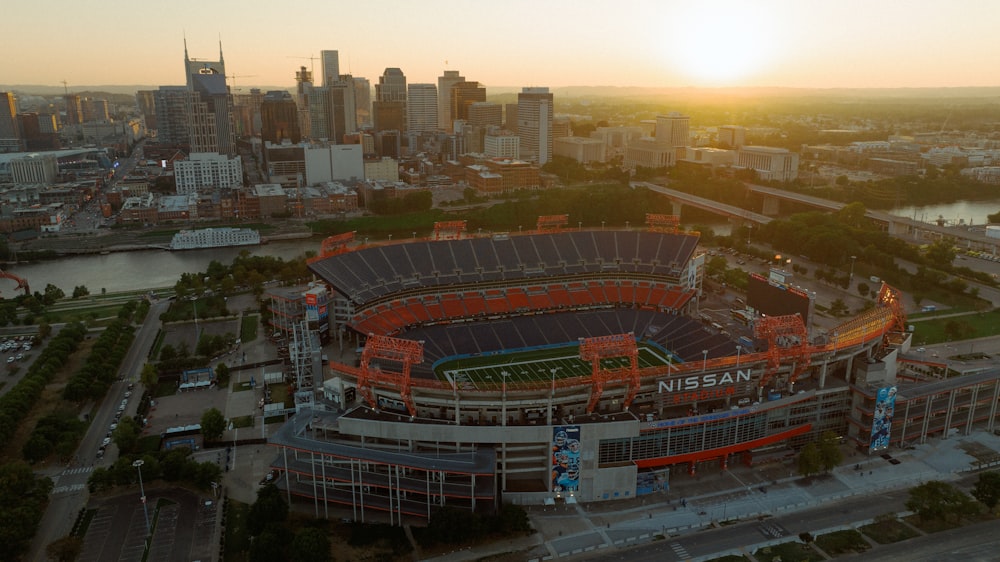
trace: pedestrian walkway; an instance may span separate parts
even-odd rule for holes
[[[981,465],[984,458],[1000,455],[1000,436],[982,431],[970,435],[932,441],[903,450],[895,448],[869,456],[849,455],[844,464],[825,476],[808,479],[788,474],[788,467],[763,469],[733,465],[727,470],[704,471],[700,476],[673,476],[669,491],[623,501],[526,507],[536,533],[534,546],[528,538],[519,542],[527,560],[568,559],[601,550],[627,547],[731,521],[746,520],[768,515],[786,514],[854,496],[879,494],[894,489],[904,489],[932,480],[953,481]],[[432,559],[449,562],[476,558],[513,551],[509,542],[501,546],[485,545]],[[788,534],[781,526],[765,520],[761,522],[761,543],[785,540]],[[680,558],[688,558],[678,543],[673,549]]]

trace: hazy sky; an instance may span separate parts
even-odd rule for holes
[[[386,67],[400,67],[410,82],[434,82],[445,68],[461,71],[466,78],[492,86],[542,86],[599,85],[673,87],[696,86],[879,87],[1000,86],[997,27],[1000,22],[1000,0],[826,0],[681,0],[507,0],[500,2],[445,0],[172,0],[168,2],[58,0],[4,1],[0,21],[0,83],[56,85],[65,79],[72,88],[104,84],[183,85],[183,35],[193,58],[216,59],[221,35],[227,68],[240,89],[252,85],[293,86],[295,69],[326,48],[340,51],[341,70],[375,81]]]

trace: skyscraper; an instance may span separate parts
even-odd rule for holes
[[[310,97],[313,89],[313,73],[304,66],[300,66],[300,69],[295,73],[296,83],[296,102],[299,114],[299,122],[300,132],[304,137],[313,138],[312,125],[312,120],[310,115],[311,107]]]
[[[472,125],[481,126],[491,126],[502,127],[502,105],[495,103],[482,101],[472,103],[468,108],[468,123]]]
[[[157,130],[155,110],[155,90],[140,90],[136,92],[136,99],[138,107],[142,115],[147,129]]]
[[[553,127],[554,105],[553,94],[549,92],[548,87],[525,87],[518,95],[517,114],[518,134],[520,141],[521,158],[543,165],[551,159],[553,143]]]
[[[340,79],[339,54],[338,50],[323,50],[321,53],[321,64],[322,80],[321,82],[323,86],[329,86]]]
[[[408,84],[407,112],[408,116],[408,130],[417,132],[432,131],[438,129],[438,99],[436,85],[429,83]]]
[[[194,90],[194,82],[193,77],[197,75],[220,75],[225,80],[226,73],[221,41],[219,43],[219,61],[214,61],[203,59],[193,59],[189,58],[186,40],[184,37],[184,56],[186,85],[189,90]]]
[[[354,77],[355,97],[355,105],[357,116],[357,123],[360,126],[372,124],[371,115],[371,106],[372,106],[370,81],[366,78],[360,77]]]
[[[17,116],[18,111],[16,98],[14,92],[0,92],[0,151],[10,151],[15,152],[21,150],[21,136],[18,123]]]
[[[464,77],[460,75],[459,71],[451,70],[445,70],[442,76],[438,77],[438,110],[439,128],[450,133],[453,129],[453,118],[451,114],[451,89],[455,84],[466,81]]]
[[[189,100],[187,111],[189,140],[192,152],[216,152],[232,155],[236,153],[236,128],[233,112],[233,102],[226,83],[226,73],[221,41],[219,45],[219,60],[215,61],[189,58],[185,37],[184,44],[184,51],[186,82],[187,89],[196,95]]]
[[[376,97],[373,107],[373,118],[376,130],[397,130],[401,132],[406,132],[406,103],[407,89],[405,76],[399,68],[386,68],[375,87]]]
[[[66,104],[66,118],[64,124],[68,125],[83,124],[83,116],[82,101],[80,96],[75,94],[64,94],[64,100]]]
[[[486,98],[486,89],[477,82],[473,81],[462,81],[454,84],[451,89],[451,110],[450,110],[452,122],[459,120],[468,120],[469,107],[476,102],[485,102]]]
[[[288,139],[294,144],[301,142],[301,135],[299,127],[298,108],[293,97],[286,91],[268,91],[264,96],[261,105],[261,121],[262,125],[261,136],[262,141],[269,141],[276,144],[280,143],[283,139]]]
[[[329,86],[313,87],[309,99],[309,107],[311,134],[310,138],[319,139],[327,139],[337,144],[343,144],[345,136],[357,131],[357,114],[354,97],[354,79],[348,75],[343,75]]]
[[[188,108],[194,94],[188,90],[186,86],[160,86],[154,93],[154,99],[157,128],[157,136],[158,142],[166,144],[186,144],[190,142],[188,127]]]

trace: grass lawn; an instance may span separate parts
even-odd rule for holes
[[[250,505],[228,498],[226,510],[225,541],[225,550],[224,561],[229,562],[244,562],[247,558],[247,553],[250,547],[250,538],[246,528],[246,521]]]
[[[260,314],[254,314],[252,315],[246,315],[242,317],[241,333],[240,337],[243,343],[247,343],[256,339],[257,337],[257,331],[260,320]]]
[[[245,416],[241,416],[230,419],[234,428],[242,428],[253,427],[254,423],[254,419],[252,415]]]
[[[290,395],[287,383],[276,383],[268,385],[270,389],[272,403],[285,403],[287,407],[287,401]]]
[[[152,395],[155,398],[173,395],[177,392],[177,384],[175,380],[166,380],[164,381],[159,381],[153,390]]]
[[[847,553],[859,553],[869,550],[871,546],[858,531],[851,529],[824,534],[815,539],[816,545],[820,547],[823,551],[832,556],[836,556]]]
[[[919,536],[918,532],[894,518],[875,522],[858,528],[862,533],[880,544],[890,544]]]
[[[137,451],[141,454],[154,454],[160,449],[161,439],[160,435],[148,435],[139,438],[136,447]]]
[[[252,388],[249,381],[241,382],[234,381],[231,385],[231,391],[234,392],[248,391],[252,390]]]
[[[953,337],[947,334],[946,328],[951,322],[967,327],[968,332],[962,339],[970,339],[1000,334],[1000,309],[967,314],[960,316],[914,321],[914,332],[913,341],[915,345],[925,345],[953,341]]]
[[[759,549],[752,554],[758,561],[768,561],[779,559],[783,562],[817,562],[825,559],[808,545],[796,541],[794,542],[787,542]]]

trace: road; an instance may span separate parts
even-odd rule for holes
[[[914,538],[898,545],[866,553],[854,558],[864,562],[935,562],[943,560],[961,560],[965,562],[992,562],[997,560],[1000,540],[996,532],[996,521],[988,521],[977,524]]]
[[[89,494],[86,488],[87,479],[94,468],[111,465],[118,454],[113,444],[108,447],[106,456],[102,459],[95,459],[96,454],[112,423],[117,408],[124,396],[129,380],[133,379],[137,382],[140,373],[160,329],[161,323],[159,318],[169,305],[169,301],[161,300],[151,306],[146,319],[136,332],[134,341],[125,358],[119,373],[120,382],[113,383],[104,400],[91,414],[91,424],[75,453],[75,462],[71,462],[65,469],[53,475],[54,486],[49,505],[32,542],[29,560],[42,560],[45,546],[69,533],[79,511],[87,505]],[[134,415],[141,390],[137,383],[134,397],[130,400],[124,415]]]

